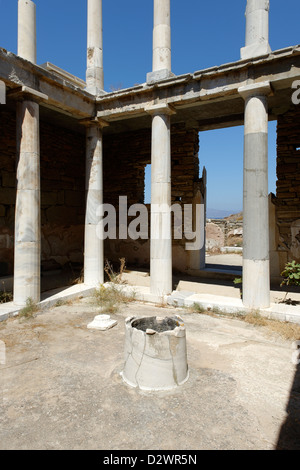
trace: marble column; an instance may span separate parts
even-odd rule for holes
[[[87,42],[87,64],[86,77],[87,91],[95,95],[103,93],[104,87],[103,60],[103,50],[102,27],[102,0],[88,0],[88,9]]]
[[[0,80],[0,105],[5,104],[6,104],[6,86],[5,82],[4,82]]]
[[[246,30],[245,47],[241,49],[241,59],[249,59],[270,53],[271,49],[269,43],[269,10],[270,4],[269,0],[247,0],[246,15]]]
[[[41,254],[40,211],[40,160],[39,137],[39,104],[30,97],[24,97],[23,101],[17,103],[17,152],[18,156],[17,167],[17,189],[15,219],[15,242],[14,265],[14,303],[21,306],[25,305],[28,298],[30,298],[35,302],[39,302],[40,298],[40,258]]]
[[[147,74],[147,83],[149,83],[168,78],[174,76],[171,71],[171,36],[170,13],[170,0],[154,0],[154,16],[153,39],[153,55],[152,72]]]
[[[104,282],[104,251],[103,240],[99,235],[99,215],[96,213],[102,203],[103,205],[103,163],[102,134],[102,128],[107,124],[100,120],[95,119],[94,121],[86,121],[86,206],[85,229],[84,260],[84,284],[92,286],[97,286]]]
[[[243,198],[243,302],[245,306],[253,309],[270,307],[270,273],[269,250],[268,167],[268,96],[271,91],[270,82],[240,87],[239,94],[245,99],[244,133],[244,175]]]
[[[35,3],[30,0],[18,0],[18,55],[23,58],[35,64],[36,62],[36,7]]]
[[[171,115],[175,113],[174,109],[165,103],[146,107],[146,111],[152,115],[152,133],[151,156],[151,233],[150,256],[150,275],[151,293],[157,296],[163,296],[172,292],[172,248],[171,205]]]

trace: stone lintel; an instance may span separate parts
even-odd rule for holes
[[[20,100],[30,99],[31,100],[40,103],[38,102],[48,101],[48,96],[45,94],[38,91],[27,86],[21,86],[14,89],[8,91],[7,94],[10,97]]]
[[[269,81],[264,82],[254,83],[247,85],[238,88],[238,93],[245,99],[252,96],[261,96],[259,95],[267,96],[272,94],[273,92],[271,85]]]
[[[161,103],[157,104],[154,104],[146,106],[145,109],[146,112],[151,115],[160,114],[164,114],[171,115],[176,114],[176,111],[174,107],[173,106],[166,103]]]

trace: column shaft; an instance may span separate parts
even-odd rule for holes
[[[267,308],[270,304],[270,279],[269,256],[269,226],[268,203],[268,106],[266,94],[255,95],[245,96],[245,125],[244,148],[244,166],[243,217],[244,221],[243,236],[243,302],[246,307],[253,308]]]
[[[19,0],[18,3],[18,55],[29,61],[36,64],[36,5],[30,0]]]
[[[85,284],[94,286],[104,283],[104,255],[103,242],[97,234],[97,226],[99,221],[97,215],[97,210],[103,202],[102,150],[102,130],[99,125],[94,124],[88,127],[86,133],[86,208],[85,231],[84,269],[84,280]]]
[[[91,93],[96,94],[104,90],[103,58],[103,51],[102,28],[102,0],[88,0],[88,19],[87,50],[87,65],[86,76],[87,90]]]
[[[171,71],[171,38],[170,15],[170,0],[154,0],[154,18],[153,41],[153,71],[156,71],[164,69]]]
[[[172,248],[171,215],[170,211],[171,203],[171,159],[170,136],[170,116],[166,114],[155,114],[152,119],[152,155],[151,178],[151,257],[150,261],[151,293],[159,296],[171,293],[172,289]]]
[[[245,59],[267,54],[272,51],[269,45],[269,0],[247,0],[246,17],[246,26],[245,47],[241,49],[241,58]]]
[[[149,84],[154,83],[160,80],[166,79],[175,76],[171,71],[171,37],[170,14],[170,0],[154,0],[154,16],[153,39],[153,57],[152,72],[147,74],[147,83]]]
[[[38,303],[40,299],[40,254],[41,250],[40,215],[40,160],[39,137],[39,105],[33,101],[25,100],[17,104],[17,131],[18,153],[17,178],[17,190],[15,220],[15,243],[14,266],[14,302],[18,305],[25,305],[28,298]]]

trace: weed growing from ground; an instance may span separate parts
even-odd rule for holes
[[[283,322],[278,320],[272,319],[267,318],[263,316],[256,310],[248,313],[242,312],[231,313],[227,313],[223,311],[219,308],[215,307],[209,310],[197,303],[195,303],[187,309],[188,313],[197,313],[207,315],[213,317],[222,317],[232,319],[236,319],[240,320],[257,327],[261,327],[265,328],[269,331],[277,334],[286,340],[296,341],[300,339],[300,325],[289,322]]]
[[[26,306],[19,311],[19,317],[21,318],[28,319],[33,318],[36,313],[37,313],[39,309],[37,304],[30,298],[28,298],[26,302]]]
[[[101,308],[102,311],[106,313],[116,313],[119,309],[122,304],[126,304],[135,300],[135,293],[133,292],[128,293],[124,291],[124,289],[126,282],[122,280],[122,275],[126,267],[125,264],[125,258],[121,258],[119,271],[120,272],[116,273],[111,263],[106,259],[104,270],[109,280],[109,285],[106,286],[102,285],[96,290],[94,295],[96,302]]]
[[[3,291],[5,292],[0,292],[0,304],[7,303],[7,302],[11,302],[13,299],[13,294],[11,292],[7,292]]]

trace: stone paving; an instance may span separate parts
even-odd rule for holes
[[[119,450],[256,449],[299,448],[299,369],[292,362],[294,351],[291,343],[262,328],[247,324],[241,321],[198,314],[183,309],[136,302],[124,305],[111,317],[119,323],[107,331],[91,330],[86,327],[99,312],[89,296],[61,306],[53,306],[31,319],[10,318],[0,324],[0,339],[6,348],[0,366],[1,372],[0,449],[92,449]],[[186,326],[189,379],[185,384],[171,391],[161,392],[145,392],[124,383],[121,377],[124,361],[125,319],[129,316],[162,316],[180,314]]]

